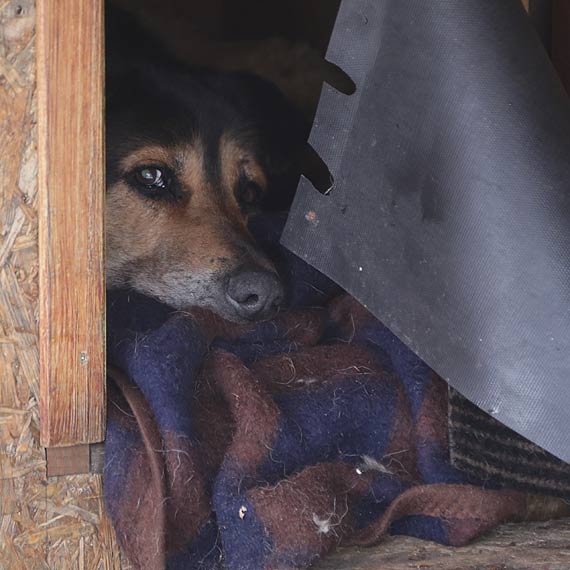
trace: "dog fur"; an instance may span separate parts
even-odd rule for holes
[[[241,271],[275,274],[275,270],[253,241],[247,229],[248,218],[260,209],[281,209],[290,202],[299,176],[299,158],[308,131],[299,114],[273,85],[252,75],[191,68],[172,62],[136,25],[120,13],[111,12],[108,17],[107,106],[107,195],[106,220],[107,285],[111,288],[131,288],[180,309],[195,306],[209,307],[230,320],[243,321],[244,317],[228,297],[228,280]],[[161,172],[164,187],[149,187],[141,177]],[[251,319],[268,317],[268,311],[261,311]]]
[[[318,103],[323,80],[345,93],[352,93],[354,85],[348,76],[324,57],[341,0],[209,0],[205,2],[201,0],[112,0],[136,19],[147,32],[159,37],[170,54],[188,64],[205,66],[226,71],[248,71],[271,81],[279,87],[288,98],[305,113],[311,119]]]

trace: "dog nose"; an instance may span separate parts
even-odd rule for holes
[[[284,293],[283,287],[276,274],[262,269],[241,269],[229,278],[226,292],[228,299],[240,317],[249,320],[260,320],[268,318],[275,314],[283,301]]]

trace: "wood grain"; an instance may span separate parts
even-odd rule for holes
[[[316,566],[314,570],[499,570],[568,570],[570,566],[570,519],[520,525],[504,525],[486,536],[467,546],[458,548],[448,547],[408,537],[389,537],[377,547],[366,549],[344,549]]]
[[[119,553],[110,521],[105,515],[100,476],[87,475],[46,479],[45,451],[39,442],[39,352],[37,319],[38,307],[37,164],[35,66],[35,37],[36,17],[34,0],[1,0],[0,5],[0,156],[0,570],[116,570],[129,568],[119,562]]]
[[[80,2],[76,0],[37,0],[38,147],[39,179],[40,384],[41,440],[45,446],[71,445],[101,441],[104,437],[105,414],[104,293],[103,248],[104,184],[103,117],[103,0]]]
[[[46,480],[36,474],[0,482],[0,570],[126,570],[130,566],[121,563],[120,555],[112,525],[105,511],[101,476],[83,475],[50,478]]]
[[[48,478],[56,476],[86,474],[90,474],[90,445],[86,444],[81,445],[58,447],[51,447],[46,449],[46,458],[47,476]]]

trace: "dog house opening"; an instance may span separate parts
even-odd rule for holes
[[[265,319],[274,314],[284,301],[284,291],[273,265],[262,252],[251,233],[258,212],[285,212],[291,203],[302,173],[324,194],[329,192],[334,182],[327,166],[306,142],[324,82],[348,94],[355,89],[351,80],[340,68],[324,59],[339,3],[321,0],[265,3],[257,0],[204,2],[132,2],[116,0],[107,4],[106,25],[106,113],[107,197],[106,253],[107,285],[112,291],[128,288],[182,311],[190,306],[206,308],[232,321],[243,322]]]
[[[197,492],[190,502],[177,485],[198,482],[201,474],[193,469],[194,450],[188,444],[188,423],[176,413],[199,361],[205,371],[199,393],[208,396],[196,419],[203,434],[212,438],[212,457],[201,458],[204,468],[215,471],[228,433],[255,424],[257,441],[241,447],[239,488],[248,478],[248,460],[265,459],[271,470],[267,480],[278,480],[285,468],[268,440],[278,425],[278,413],[268,399],[260,401],[258,388],[240,362],[255,363],[260,349],[277,351],[281,376],[259,364],[254,372],[278,393],[286,386],[304,390],[292,408],[302,411],[291,424],[290,442],[298,442],[301,423],[318,407],[311,398],[319,371],[347,370],[345,356],[349,353],[352,371],[369,370],[370,361],[346,342],[332,347],[319,346],[314,360],[292,360],[290,347],[312,342],[321,325],[310,311],[256,330],[256,323],[270,321],[284,301],[286,290],[265,250],[274,246],[286,210],[302,172],[324,193],[333,185],[329,171],[313,153],[313,168],[301,169],[308,150],[303,147],[324,81],[349,94],[354,87],[350,79],[323,58],[339,2],[323,0],[283,2],[244,1],[174,2],[116,0],[107,3],[107,268],[109,292],[109,363],[123,366],[131,376],[149,380],[140,389],[156,406],[152,413],[122,383],[121,374],[114,371],[110,414],[111,452],[126,452],[115,465],[131,467],[129,450],[147,451],[148,464],[123,472],[142,476],[129,489],[149,489],[149,503],[121,529],[134,538],[128,554],[145,556],[150,568],[161,568],[151,557],[163,551],[164,511],[144,508],[175,504],[175,540],[185,541],[204,522],[205,555],[219,556],[216,535],[210,544],[207,501]],[[53,57],[58,64],[44,69],[63,94],[71,91],[59,69],[85,70],[82,94],[99,92],[103,82],[91,83],[102,45],[84,41],[100,23],[98,10],[83,10],[67,0],[68,16],[76,25],[58,36],[63,19],[43,18],[41,62]],[[76,175],[58,181],[57,175],[76,165],[102,183],[101,103],[89,117],[80,114],[87,109],[80,97],[68,101],[80,120],[59,130],[51,124],[50,137],[57,135],[58,154],[44,152],[51,188],[68,189],[88,177]],[[312,509],[306,522],[315,540],[334,542],[343,531],[349,501],[335,499],[323,507],[293,479],[278,487],[282,508],[275,509],[279,517]],[[270,528],[273,509],[263,510],[263,491],[257,497],[256,508],[236,491],[236,504],[223,503],[223,495],[217,495],[221,527],[248,530],[255,536],[257,515]],[[351,459],[355,466],[346,474],[350,481],[380,474],[390,478],[412,468],[403,450],[386,449],[385,463],[364,452]],[[79,371],[93,367],[94,353],[78,343],[69,354],[54,341],[52,357],[65,366],[72,361]],[[300,266],[290,265],[302,295],[338,294],[328,281],[307,279]],[[81,201],[71,222],[58,217],[56,244],[65,243],[67,227],[81,225],[86,211],[99,214],[100,202]],[[367,317],[352,305],[358,320],[345,323],[347,300],[335,304],[337,324],[352,338]],[[232,341],[233,354],[223,342],[214,356],[204,350],[209,334],[223,323],[224,336]],[[122,516],[129,511],[113,499],[122,496],[124,479],[108,477],[111,506]],[[89,249],[92,227],[83,236],[84,258],[101,264],[102,252],[99,242]],[[69,132],[86,136],[79,160],[70,160]],[[103,297],[101,285],[95,282],[77,297],[86,304]],[[56,91],[42,92],[39,114],[69,107],[51,104]],[[342,390],[330,397],[331,410],[350,404]],[[49,220],[65,212],[70,203],[61,194]],[[233,407],[227,414],[219,391],[210,392],[212,376]],[[80,442],[100,441],[102,421],[90,437],[72,434]],[[98,383],[81,403],[94,418],[104,416],[84,405],[101,387]],[[136,423],[142,437],[128,442],[123,437]],[[157,454],[157,425],[168,449]],[[67,460],[72,469],[51,474],[77,473],[77,455]],[[56,37],[67,39],[67,50],[52,49]],[[326,414],[315,423],[334,433],[335,423],[326,424]],[[368,379],[361,377],[351,393],[360,394]],[[84,337],[62,326],[62,336]],[[74,259],[56,259],[67,271]],[[99,327],[102,303],[92,321]],[[45,128],[38,146],[47,149]],[[140,522],[153,521],[150,530],[137,526]],[[70,295],[56,299],[64,309]],[[73,59],[77,44],[83,46],[78,59]],[[100,326],[94,342],[103,345]],[[83,455],[83,467],[89,469],[89,455]],[[169,475],[163,480],[154,476],[161,470]],[[98,194],[91,188],[80,200]],[[323,480],[332,474],[328,469],[319,473]],[[257,211],[266,209],[268,217],[258,218]],[[308,220],[317,223],[314,212],[307,212]],[[250,332],[263,330],[262,341]],[[130,407],[133,414],[115,415]],[[40,74],[42,90],[49,83]],[[288,496],[287,489],[304,491]],[[87,135],[84,125],[95,123]],[[486,504],[476,496],[475,506]]]

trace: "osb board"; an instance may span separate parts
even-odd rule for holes
[[[39,309],[41,441],[46,446],[86,444],[103,441],[105,426],[105,295],[103,245],[104,191],[103,107],[104,101],[103,35],[103,0],[80,2],[76,0],[37,0],[37,71],[39,267],[40,296]]]
[[[33,60],[33,16],[31,2],[0,1],[0,264],[0,477],[16,476],[39,459],[37,399],[38,392],[37,307],[38,290],[37,277],[37,163],[35,146]]]
[[[119,557],[110,523],[104,512],[100,476],[77,476],[54,478],[47,481],[38,474],[21,478],[2,481],[3,492],[13,499],[5,502],[8,506],[5,513],[2,508],[0,522],[0,570],[78,569],[118,570],[120,566]]]
[[[34,65],[34,32],[35,14],[33,0],[0,0],[0,398],[0,570],[76,570],[119,570],[120,564],[112,530],[103,510],[101,480],[99,476],[81,476],[46,479],[45,456],[39,441],[39,413],[38,406],[39,384],[37,311],[38,307],[37,200],[37,167]]]

